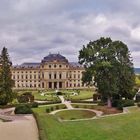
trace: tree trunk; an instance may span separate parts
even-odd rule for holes
[[[111,97],[108,97],[107,100],[107,105],[110,109],[112,106]]]

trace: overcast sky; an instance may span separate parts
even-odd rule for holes
[[[102,36],[106,37],[110,37],[114,40],[120,40],[127,44],[132,54],[133,60],[135,67],[140,67],[140,0],[123,0],[119,1],[115,0],[0,0],[0,50],[5,45],[8,49],[11,59],[14,64],[20,64],[23,62],[40,62],[42,58],[50,53],[60,53],[65,56],[71,61],[77,61],[78,53],[82,46],[86,44],[91,40],[96,40]]]

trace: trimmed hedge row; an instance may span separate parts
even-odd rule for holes
[[[46,112],[49,113],[56,110],[62,109],[66,109],[66,106],[63,104],[59,104],[61,105],[48,106],[46,108]]]
[[[51,101],[49,102],[53,101],[56,102],[61,100],[58,98],[57,98],[53,100],[43,99],[34,99],[37,101]]]

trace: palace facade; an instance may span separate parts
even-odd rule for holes
[[[49,54],[48,56],[44,57],[42,61],[39,63],[24,63],[20,65],[14,66],[12,68],[12,78],[15,82],[15,89],[70,89],[75,88],[80,89],[78,88],[83,88],[86,87],[82,85],[82,79],[81,81],[82,75],[83,71],[84,73],[84,68],[79,64],[78,63],[70,62],[63,56],[59,54]]]

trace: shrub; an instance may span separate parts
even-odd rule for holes
[[[115,107],[116,107],[121,110],[123,109],[123,107],[133,106],[134,104],[134,100],[115,100],[112,102],[112,106]]]
[[[19,105],[16,107],[14,112],[16,113],[14,114],[32,114],[33,113],[30,106],[25,104],[23,105]]]
[[[93,95],[93,100],[96,101],[100,99],[101,99],[101,95],[96,93],[94,94]]]
[[[62,95],[62,92],[57,92],[57,95]]]
[[[137,102],[137,106],[140,107],[140,101],[138,104]]]
[[[76,104],[75,108],[79,108],[78,104],[77,106]]]
[[[134,100],[123,100],[123,107],[132,106],[134,106]]]
[[[101,106],[105,106],[106,104],[106,103],[101,101],[97,103],[99,104],[97,105]]]
[[[21,95],[17,97],[19,98],[17,98],[19,103],[24,103],[33,102],[34,101],[34,97],[31,92],[26,92]]]
[[[38,103],[37,102],[33,102],[31,105],[32,108],[37,108],[38,107]]]
[[[57,105],[56,108],[56,110],[59,110],[59,105]]]
[[[50,107],[50,110],[53,111],[54,109],[54,107]]]
[[[70,120],[75,120],[77,118],[70,118]]]
[[[60,108],[64,109],[68,108],[64,105]]]
[[[46,108],[46,112],[49,113],[50,112],[50,108]]]

